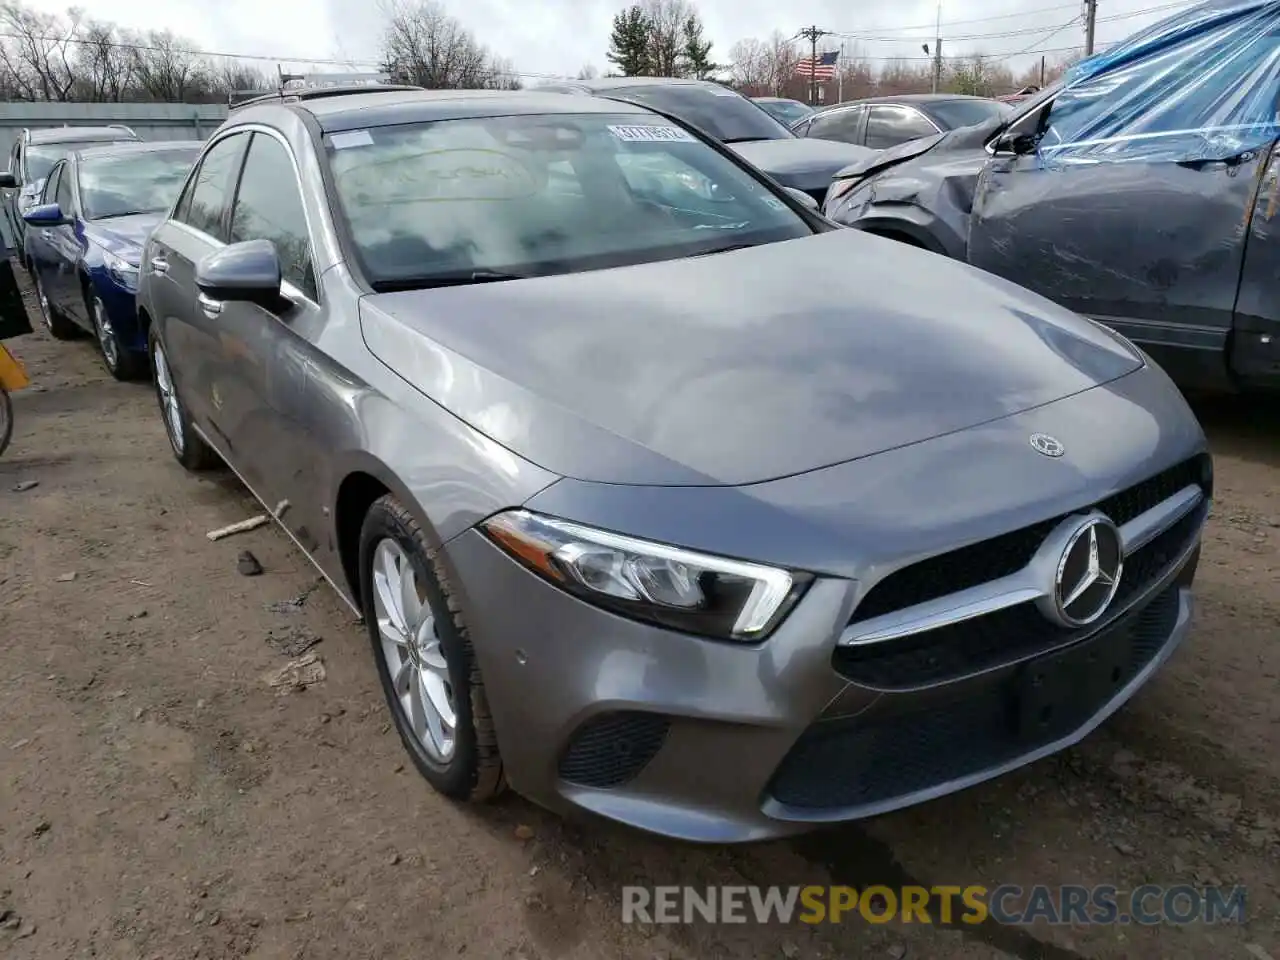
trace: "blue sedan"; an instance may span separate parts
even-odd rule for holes
[[[147,371],[146,332],[139,324],[135,304],[140,255],[145,238],[169,210],[203,144],[197,141],[127,143],[84,149],[70,153],[52,169],[45,183],[39,204],[26,211],[25,251],[33,267],[42,319],[55,339],[72,339],[83,330],[94,334],[108,370],[118,379],[133,379]]]

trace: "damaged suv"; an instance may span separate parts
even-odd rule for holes
[[[1214,390],[1280,389],[1280,309],[1271,291],[1280,256],[1272,223],[1280,197],[1280,156],[1275,153],[1280,75],[1280,0],[1216,0],[1179,13],[1071,69],[1063,81],[1020,104],[1013,118],[904,144],[840,172],[828,193],[823,213],[837,222],[951,256],[1016,282],[1115,329],[1141,345],[1184,387]]]

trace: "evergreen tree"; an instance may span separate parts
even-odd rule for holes
[[[696,11],[690,13],[683,25],[682,67],[685,75],[697,79],[711,79],[721,67],[710,60],[712,41],[704,39],[704,27]]]
[[[649,16],[638,3],[616,14],[614,19],[607,59],[618,68],[623,76],[646,76],[651,69],[650,42],[652,27]]]

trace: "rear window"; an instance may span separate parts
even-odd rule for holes
[[[656,116],[632,113],[615,115],[510,116],[400,125],[332,133],[325,136],[326,156],[339,207],[367,280],[376,287],[391,289],[451,281],[556,274],[707,253],[727,245],[754,245],[811,235],[811,226],[769,188],[745,170],[680,127]]]
[[[619,88],[609,93],[617,98],[631,100],[675,116],[686,123],[695,126],[711,137],[725,143],[792,138],[790,131],[756,103],[729,89],[709,84],[665,84],[663,85]]]

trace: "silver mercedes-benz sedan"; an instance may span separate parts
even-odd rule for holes
[[[747,841],[895,809],[971,785],[1063,748],[1088,734],[1140,688],[1183,641],[1213,473],[1200,426],[1166,375],[1126,340],[1023,289],[960,263],[832,224],[718,143],[646,108],[582,96],[370,88],[273,96],[238,109],[207,144],[180,198],[146,245],[138,293],[163,420],[177,460],[191,470],[228,463],[364,620],[394,722],[419,771],[446,796],[480,801],[509,786],[549,808],[584,810],[661,834],[704,841]]]

